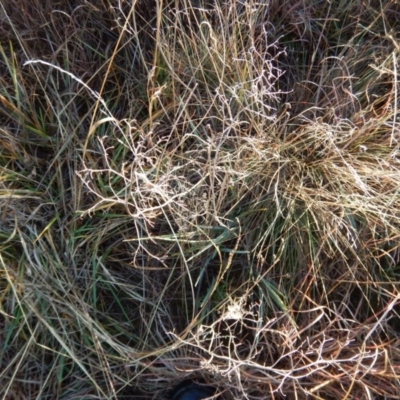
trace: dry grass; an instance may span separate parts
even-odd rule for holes
[[[400,45],[400,7],[397,1],[354,0],[350,1],[172,1],[48,2],[19,0],[0,3],[0,394],[3,399],[58,399],[165,398],[175,383],[187,378],[215,383],[223,399],[396,399],[400,397],[400,287],[400,174],[399,67]]]

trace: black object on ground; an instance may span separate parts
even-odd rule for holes
[[[171,396],[171,400],[200,400],[208,398],[214,396],[216,391],[216,388],[200,384],[190,381],[184,381],[177,386],[173,391]]]

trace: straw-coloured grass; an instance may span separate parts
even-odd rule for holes
[[[2,2],[0,31],[0,393],[3,399],[58,398],[62,399],[165,398],[176,383],[187,378],[212,383],[224,399],[396,399],[400,397],[399,309],[400,299],[399,239],[400,235],[399,102],[400,7],[395,1],[203,1],[52,2]]]

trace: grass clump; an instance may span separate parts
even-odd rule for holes
[[[399,271],[400,200],[398,90],[400,10],[396,2],[354,1],[179,1],[75,3],[60,1],[53,4],[20,1],[18,6],[2,3],[0,55],[0,289],[0,391],[2,398],[140,398],[165,397],[176,382],[187,378],[214,383],[223,398],[397,399],[399,395]]]

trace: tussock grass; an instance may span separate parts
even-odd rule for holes
[[[274,399],[399,399],[399,279],[400,196],[398,90],[400,8],[395,1],[201,1],[68,2],[20,2],[1,2],[0,79],[0,347],[0,393],[3,399],[32,398],[165,398],[173,385],[186,377],[215,384],[223,398]]]

